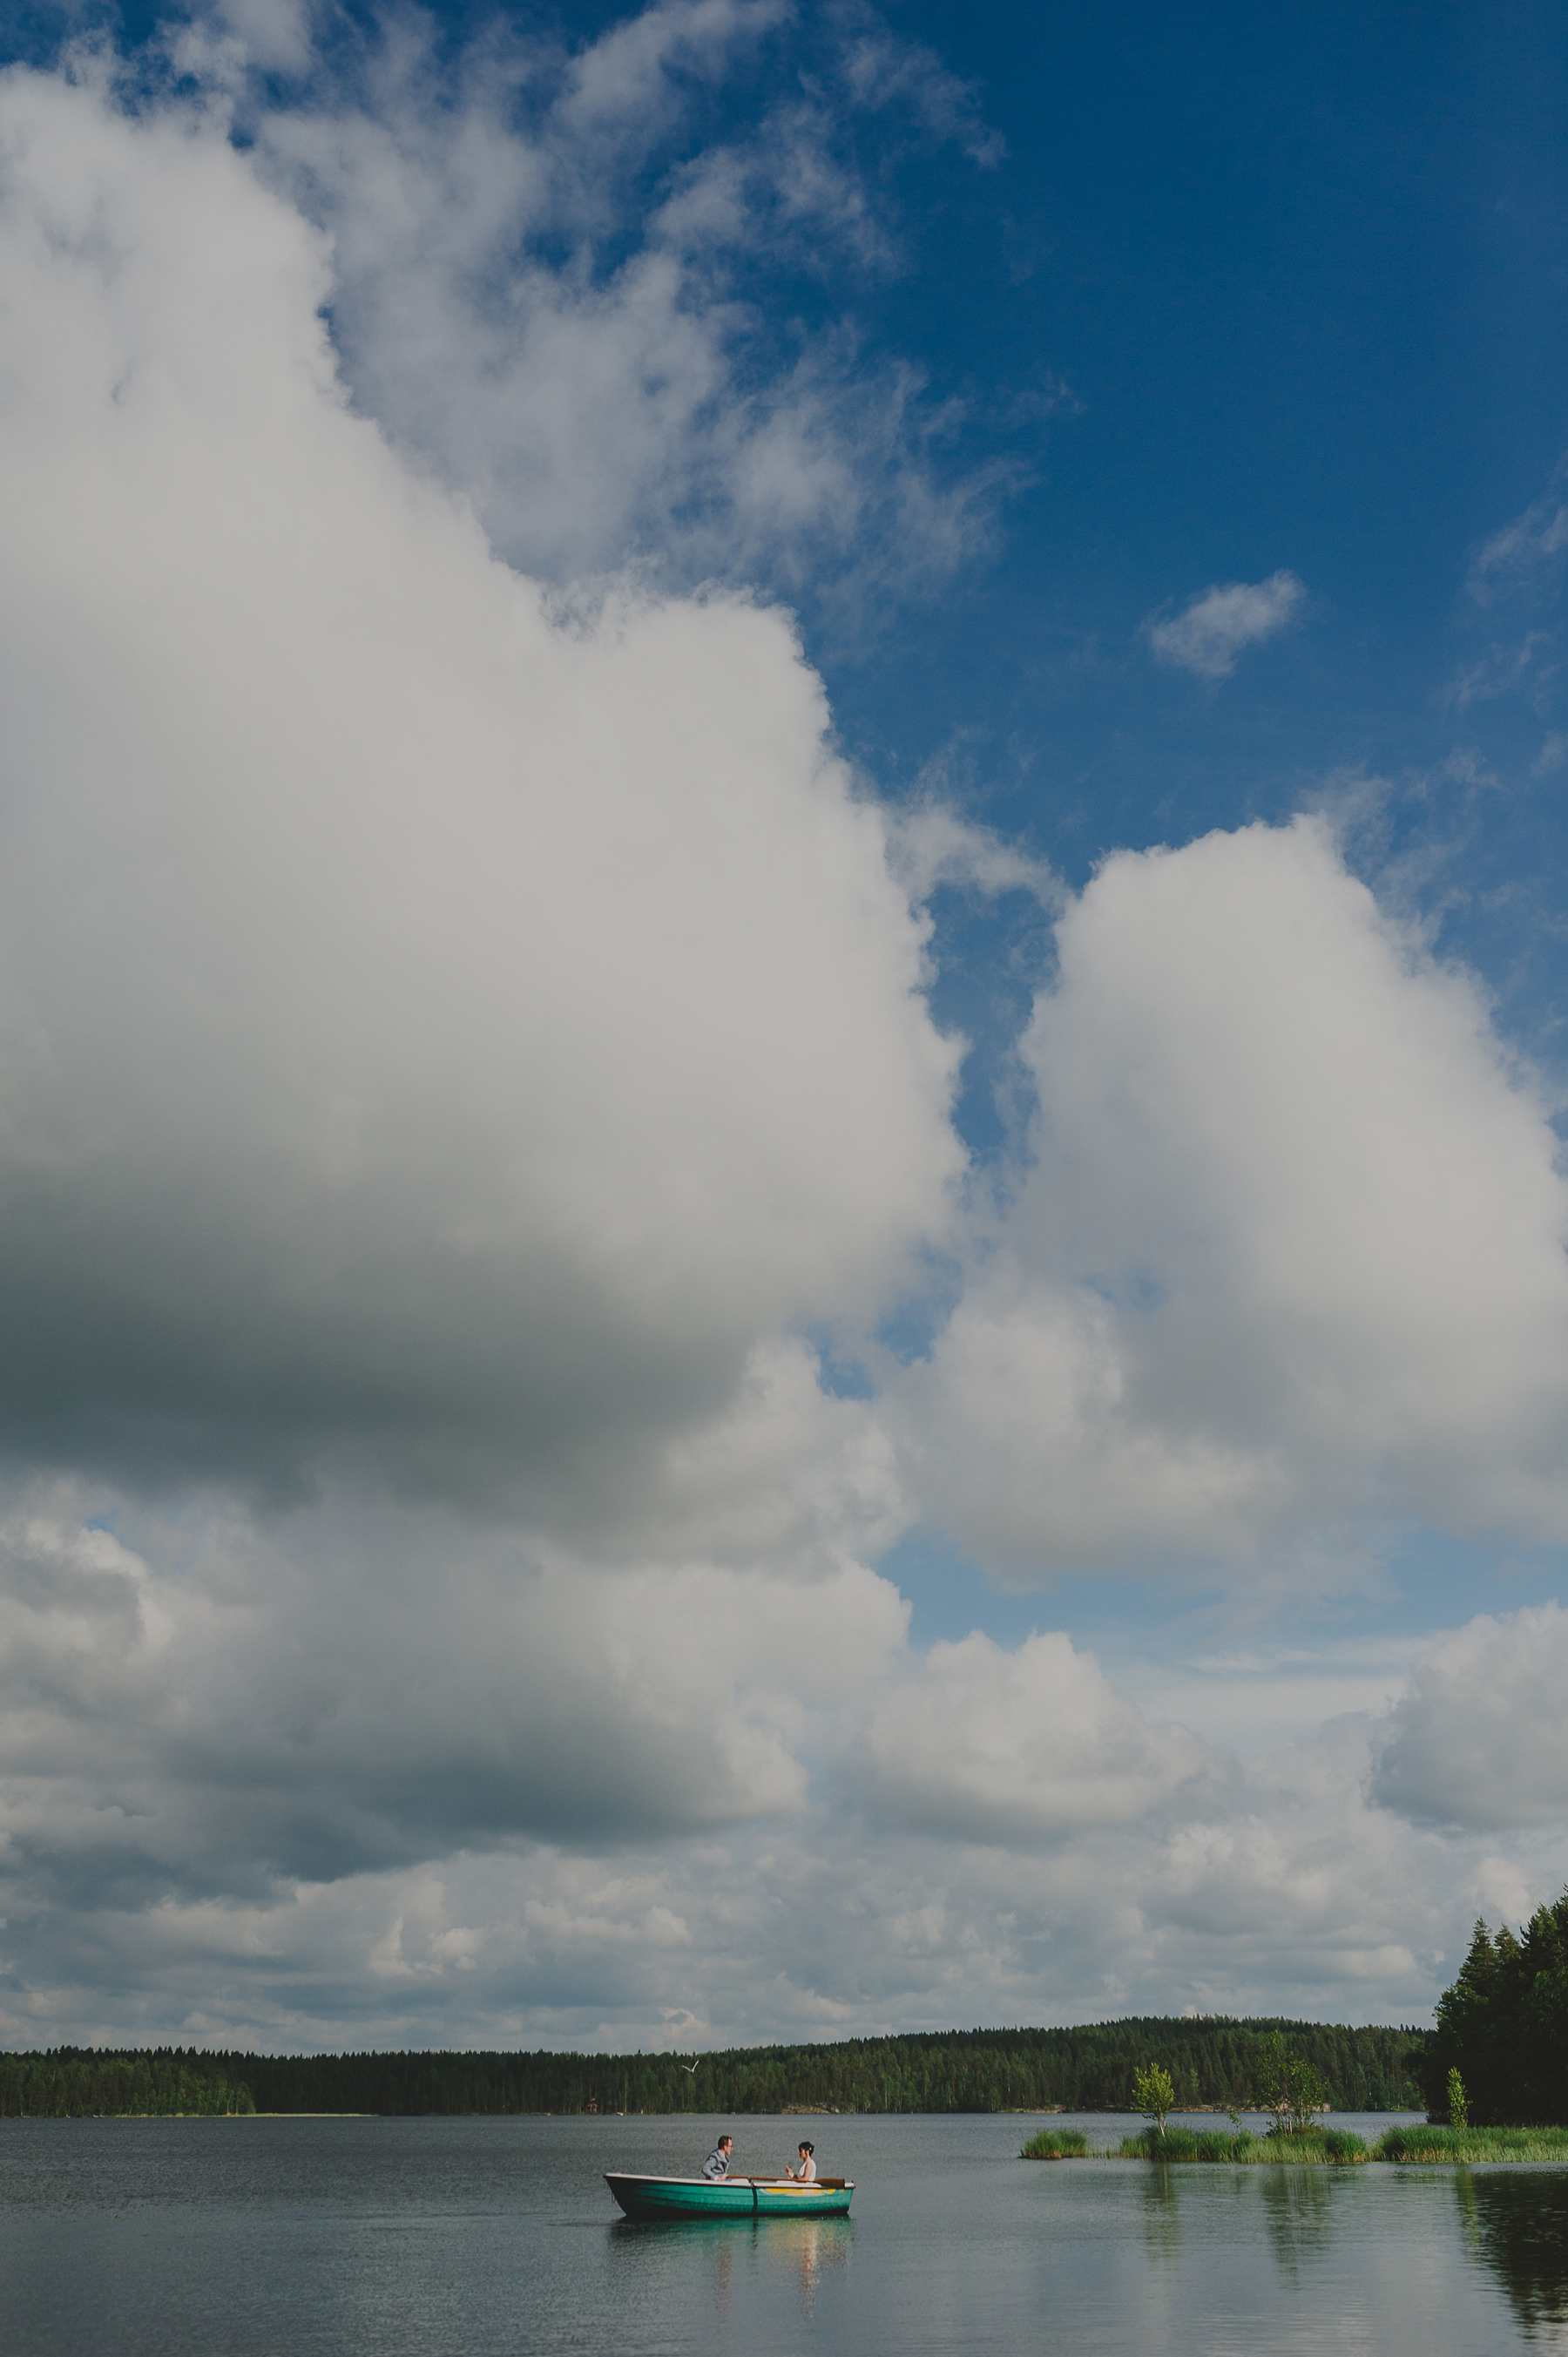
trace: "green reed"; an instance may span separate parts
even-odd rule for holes
[[[1461,2130],[1437,2124],[1391,2128],[1380,2137],[1372,2156],[1383,2161],[1414,2164],[1460,2164],[1473,2162],[1568,2161],[1568,2126],[1487,2127],[1469,2126]]]
[[[1020,2158],[1046,2160],[1089,2157],[1088,2138],[1082,2130],[1070,2129],[1041,2130],[1022,2147]]]

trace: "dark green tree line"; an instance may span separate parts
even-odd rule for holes
[[[1427,2033],[1283,2021],[1154,2018],[1060,2029],[959,2031],[703,2053],[692,2072],[676,2055],[425,2051],[283,2057],[175,2050],[156,2055],[60,2050],[49,2055],[0,2057],[0,2114],[211,2109],[399,2115],[627,2112],[757,2115],[813,2104],[843,2112],[962,2113],[1046,2109],[1101,2110],[1131,2107],[1135,2074],[1153,2066],[1169,2074],[1176,2108],[1251,2106],[1282,2055],[1313,2074],[1337,2109],[1414,2108],[1422,2100],[1412,2072],[1412,2053]],[[210,2100],[173,2100],[173,2093],[207,2084]]]
[[[0,2117],[48,2117],[252,2115],[256,2107],[249,2086],[231,2079],[210,2055],[176,2050],[123,2053],[63,2048],[41,2054],[0,2054]]]
[[[1437,2030],[1423,2050],[1418,2071],[1429,2115],[1439,2121],[1450,2117],[1450,2072],[1456,2072],[1470,2120],[1477,2126],[1568,2125],[1568,1890],[1553,1904],[1541,1907],[1517,1937],[1505,1924],[1494,1935],[1477,1920],[1467,1956],[1455,1983],[1437,2003]]]

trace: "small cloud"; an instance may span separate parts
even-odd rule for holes
[[[1142,625],[1157,660],[1187,669],[1204,680],[1217,681],[1230,675],[1242,651],[1286,627],[1296,616],[1305,597],[1305,585],[1292,571],[1282,569],[1262,582],[1214,585],[1194,598],[1179,615],[1162,619],[1151,617]]]
[[[1555,643],[1552,632],[1539,630],[1529,631],[1519,645],[1492,645],[1484,656],[1455,678],[1444,700],[1450,708],[1465,709],[1473,703],[1494,699],[1513,693],[1524,694],[1539,707],[1558,668],[1549,655]]]
[[[997,422],[1004,426],[1017,427],[1044,423],[1056,416],[1077,416],[1084,414],[1086,405],[1067,379],[1054,370],[1047,369],[1036,382],[1016,391],[997,411]]]
[[[311,57],[309,11],[305,0],[221,0],[213,13],[227,32],[243,44],[252,62],[263,71],[298,76],[306,71]]]
[[[1531,774],[1538,777],[1552,773],[1568,763],[1568,731],[1552,730],[1547,733],[1539,754],[1531,766]]]
[[[978,86],[950,74],[931,49],[897,38],[879,27],[850,41],[843,58],[843,75],[855,102],[871,111],[895,104],[902,106],[938,140],[954,142],[971,161],[983,169],[995,169],[1008,152],[1002,134],[984,123],[980,109]]]
[[[913,901],[923,903],[939,886],[949,885],[993,895],[1017,890],[1032,893],[1047,909],[1061,905],[1062,889],[1049,866],[993,832],[965,818],[934,797],[905,813],[890,814],[886,822],[889,864]]]
[[[1518,516],[1489,537],[1475,557],[1468,586],[1473,599],[1486,605],[1505,587],[1531,580],[1568,548],[1568,457],[1559,461],[1544,492]]]

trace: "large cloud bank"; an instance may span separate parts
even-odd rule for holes
[[[10,524],[0,609],[10,777],[5,823],[0,1295],[7,1429],[46,1449],[96,1431],[106,1454],[289,1473],[336,1449],[417,1480],[558,1469],[612,1428],[628,1452],[723,1404],[758,1331],[876,1305],[913,1245],[941,1233],[959,1157],[945,1115],[953,1060],[920,998],[921,929],[887,872],[881,825],[825,747],[823,698],[779,618],[734,602],[652,604],[629,597],[568,617],[492,560],[471,521],[403,468],[339,397],[317,308],[328,288],[319,244],[220,139],[170,115],[134,124],[85,91],[22,77],[5,87],[0,296],[9,360],[0,467]]]
[[[1244,1585],[1266,1553],[1372,1512],[1556,1537],[1568,1523],[1559,1450],[1568,1379],[1563,1190],[1542,1103],[1504,1056],[1477,991],[1381,907],[1316,820],[1112,859],[1058,910],[1058,964],[1018,1046],[1035,1111],[999,1197],[973,1186],[950,1114],[961,1048],[931,1021],[925,890],[1041,884],[1037,868],[940,813],[897,826],[837,757],[822,691],[784,617],[737,594],[659,595],[635,572],[569,595],[510,568],[450,483],[471,460],[488,522],[517,554],[535,495],[555,570],[637,555],[702,434],[700,403],[607,482],[596,539],[570,541],[607,426],[550,442],[571,286],[532,259],[503,353],[474,351],[476,248],[455,252],[454,156],[517,210],[534,184],[482,106],[419,113],[410,70],[381,105],[276,113],[242,154],[209,101],[124,105],[105,76],[0,79],[0,1391],[7,1458],[0,1491],[0,2021],[8,2036],[171,2034],[292,2039],[725,2034],[1197,2004],[1417,2009],[1456,1925],[1568,1813],[1550,1749],[1511,1767],[1477,1696],[1500,1678],[1537,1718],[1556,1623],[1466,1631],[1422,1666],[1391,1722],[1355,1714],[1250,1769],[1129,1695],[1061,1631],[914,1646],[883,1552],[922,1519],[1014,1580],[1079,1566],[1222,1560]],[[635,41],[562,72],[528,145],[564,220],[610,116],[773,21],[763,10],[656,9]],[[868,34],[845,85],[984,154],[964,92]],[[740,420],[692,550],[761,478],[792,408],[783,377]],[[646,256],[581,309],[607,335],[652,300],[725,352],[724,322]],[[456,383],[440,415],[365,414],[433,317]],[[684,172],[682,250],[763,172],[757,151]],[[895,1357],[888,1313],[958,1286],[927,1357]],[[1459,1713],[1475,1773],[1447,1783],[1429,1730]],[[822,124],[789,118],[768,153],[822,156]],[[354,399],[320,309],[347,289]],[[279,70],[299,28],[266,16]],[[875,439],[832,442],[852,477]]]

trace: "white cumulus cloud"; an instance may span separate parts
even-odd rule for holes
[[[188,32],[176,47],[180,67],[233,96],[260,168],[332,238],[334,338],[355,400],[471,501],[499,553],[541,577],[562,581],[637,562],[666,584],[760,579],[828,602],[852,629],[877,594],[941,580],[987,542],[1006,466],[968,466],[953,446],[961,408],[929,396],[918,369],[868,349],[854,307],[858,285],[902,267],[889,191],[862,168],[845,126],[868,111],[909,120],[983,160],[991,152],[970,97],[923,52],[885,32],[839,38],[832,19],[801,27],[779,0],[660,0],[576,48],[498,27],[448,60],[432,27],[407,11],[338,28],[331,59],[296,86],[253,81],[230,41]],[[806,44],[790,95],[748,87],[759,50],[792,33]],[[252,1],[228,17],[268,68],[293,19]],[[721,142],[702,137],[704,102],[724,84],[736,108]],[[822,298],[801,306],[800,274],[822,285]]]
[[[1396,1707],[1380,1749],[1372,1788],[1378,1801],[1411,1818],[1485,1830],[1568,1824],[1568,1717],[1563,1706],[1568,1670],[1568,1615],[1555,1602],[1498,1618],[1483,1615],[1431,1647],[1414,1664],[1408,1690]]]
[[[870,1786],[878,1811],[906,1825],[969,1841],[1029,1847],[1091,1826],[1121,1824],[1172,1812],[1191,1815],[1227,1792],[1223,1762],[1183,1728],[1154,1727],[1109,1684],[1092,1656],[1080,1655],[1062,1633],[1034,1634],[1010,1653],[976,1631],[960,1642],[935,1644],[918,1669],[875,1705],[864,1739]]]
[[[1277,1534],[1370,1507],[1552,1537],[1568,1531],[1562,1438],[1568,1425],[1568,1196],[1543,1103],[1501,1050],[1474,982],[1434,960],[1348,871],[1321,821],[1212,835],[1179,850],[1112,856],[1058,923],[1058,974],[1040,996],[1022,1048],[1038,1093],[1034,1164],[931,1354],[895,1381],[913,1492],[989,1560],[1024,1568],[1181,1551],[1245,1554]]]
[[[850,1562],[807,1583],[702,1563],[625,1566],[611,1577],[453,1515],[337,1498],[263,1528],[238,1517],[201,1534],[83,1527],[79,1497],[38,1490],[11,1496],[0,1523],[0,1864],[20,1893],[134,1906],[170,1896],[249,1898],[283,1879],[327,1880],[468,1848],[541,1839],[652,1838],[800,1813],[808,1786],[798,1751],[814,1713],[832,1712],[902,1652],[906,1612],[891,1585]]]
[[[321,243],[213,130],[176,112],[130,121],[89,90],[16,73],[0,84],[0,303],[11,360],[0,416],[0,474],[10,521],[0,572],[0,680],[8,733],[0,974],[0,1383],[11,1444],[293,1480],[337,1452],[416,1483],[576,1481],[588,1459],[635,1469],[641,1451],[720,1411],[760,1333],[875,1304],[911,1249],[941,1230],[961,1155],[946,1117],[956,1053],[925,1010],[922,928],[889,871],[883,823],[828,748],[824,697],[781,618],[736,599],[663,603],[630,593],[568,612],[495,561],[466,512],[406,468],[343,400],[317,309],[328,286]]]

